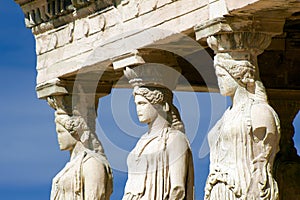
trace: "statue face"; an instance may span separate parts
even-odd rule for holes
[[[137,113],[139,120],[142,123],[150,123],[156,119],[158,115],[158,112],[154,106],[144,97],[140,95],[136,95],[135,97],[135,101],[136,105]]]
[[[57,118],[56,121],[56,127],[58,142],[61,150],[72,150],[75,146],[77,142],[77,141],[61,124],[57,122]]]
[[[218,85],[220,90],[221,95],[226,96],[232,96],[234,95],[236,90],[238,86],[238,84],[234,78],[224,69],[221,67],[216,66],[216,73],[218,81]]]

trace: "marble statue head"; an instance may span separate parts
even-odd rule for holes
[[[134,97],[141,96],[155,108],[159,114],[167,120],[171,127],[184,132],[184,126],[181,120],[179,113],[177,109],[173,104],[173,95],[172,90],[176,88],[177,81],[180,75],[179,70],[160,64],[147,64],[133,68],[125,67],[124,74],[127,78],[134,89],[133,93]]]
[[[56,130],[58,135],[58,140],[61,150],[71,150],[76,144],[78,142],[86,143],[89,138],[89,130],[86,123],[82,117],[80,116],[71,116],[63,114],[59,114],[55,113]]]
[[[221,94],[228,96],[232,96],[234,91],[234,85],[233,79],[237,83],[236,87],[241,90],[243,87],[248,93],[250,98],[256,101],[267,101],[267,97],[266,94],[265,89],[259,77],[258,70],[256,66],[248,60],[236,60],[228,53],[218,53],[215,57],[214,62],[214,66],[216,70],[216,74],[218,78],[218,83],[220,90]]]
[[[138,103],[147,103],[151,104],[152,108],[148,108],[148,112],[152,110],[153,107],[154,108],[158,114],[162,116],[167,120],[171,127],[172,127],[183,132],[184,132],[184,126],[181,120],[179,113],[177,109],[173,104],[173,95],[172,91],[167,88],[163,87],[156,87],[144,85],[145,86],[135,86],[133,93],[137,107],[137,112],[140,112]]]
[[[149,86],[149,87],[145,86],[141,87],[137,86],[134,89],[133,94],[135,98],[135,101],[139,118],[142,113],[138,113],[143,111],[140,109],[142,109],[151,114],[151,111],[155,111],[164,118],[167,119],[167,113],[169,110],[169,105],[172,104],[173,95],[171,91],[166,88],[162,88],[154,87]]]
[[[256,77],[255,76],[256,71],[255,66],[251,64],[248,60],[233,60],[230,56],[229,54],[217,54],[215,57],[214,61],[214,65],[216,69],[221,68],[225,70],[238,84],[247,89],[249,89],[254,86],[253,85],[255,81]]]

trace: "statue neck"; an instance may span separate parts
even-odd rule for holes
[[[167,128],[169,125],[166,119],[164,118],[160,115],[158,115],[156,119],[150,123],[148,125],[149,130],[148,133],[149,135],[154,134],[165,128]]]
[[[82,143],[78,141],[75,146],[71,151],[70,149],[70,159],[71,161],[76,158],[79,154],[83,152],[85,148],[83,144]]]
[[[239,86],[236,90],[236,91],[232,97],[231,95],[232,104],[231,109],[234,108],[238,108],[242,105],[243,105],[247,102],[249,98],[249,94],[248,94],[249,92],[243,87]]]

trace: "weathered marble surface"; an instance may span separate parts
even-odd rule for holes
[[[271,106],[269,106],[264,88],[261,82],[258,78],[257,68],[246,60],[234,60],[229,53],[218,53],[215,57],[214,63],[221,95],[232,97],[232,105],[224,114],[209,133],[210,157],[210,170],[205,189],[205,199],[209,200],[260,199],[276,200],[279,199],[277,184],[272,174],[273,164],[276,154],[279,150],[280,129],[279,120],[277,115]]]
[[[93,199],[109,200],[111,194],[113,189],[112,180],[112,172],[101,145],[95,134],[91,130],[85,118],[78,113],[77,111],[71,115],[57,105],[62,105],[61,103],[64,97],[55,97],[49,100],[50,104],[52,104],[56,110],[55,115],[55,120],[59,146],[61,150],[66,150],[70,151],[70,160],[60,172],[53,178],[51,194],[51,200],[64,200],[68,199],[81,200],[95,200]]]
[[[130,153],[127,160],[128,168],[128,178],[125,189],[123,200],[130,200],[134,199],[147,200],[177,199],[188,200],[194,199],[194,172],[192,155],[189,142],[184,132],[184,127],[177,109],[173,104],[173,94],[171,90],[164,86],[136,85],[143,83],[143,79],[140,79],[139,74],[134,74],[138,76],[131,80],[131,84],[135,86],[133,94],[135,99],[138,117],[141,123],[147,123],[149,128],[148,132],[141,137],[134,148]],[[165,78],[164,82],[171,77],[177,79],[173,76],[156,76],[151,80],[156,79]],[[141,70],[145,78],[150,78],[145,71]],[[148,72],[155,74],[154,69]]]
[[[37,92],[39,98],[46,98],[53,95],[69,93],[58,83],[53,83],[58,77],[62,80],[68,77],[72,80],[78,71],[84,68],[91,70],[100,71],[110,68],[114,61],[122,56],[157,42],[162,43],[168,43],[170,38],[179,33],[184,33],[202,43],[208,36],[212,35],[211,30],[220,37],[215,39],[228,41],[236,40],[236,53],[241,58],[246,55],[241,50],[244,42],[239,40],[245,32],[248,36],[248,44],[255,48],[255,44],[261,40],[251,36],[264,34],[279,35],[272,42],[268,54],[263,54],[271,58],[259,59],[262,64],[261,72],[265,85],[276,97],[274,106],[283,122],[281,146],[282,151],[278,157],[278,164],[276,171],[282,193],[282,199],[295,199],[299,196],[297,186],[299,181],[299,158],[295,152],[292,137],[294,133],[291,116],[299,110],[299,83],[297,75],[299,47],[298,42],[299,13],[300,1],[296,0],[211,0],[207,1],[201,0],[182,0],[178,1],[166,0],[121,0],[117,1],[111,0],[80,1],[54,0],[15,0],[21,7],[24,12],[27,26],[33,31],[36,41],[37,65],[38,74],[37,81]],[[111,87],[111,80],[117,81],[118,75],[105,77]],[[223,32],[239,32],[231,37],[224,36]],[[225,51],[227,46],[225,41],[224,45],[217,45],[220,51]],[[206,30],[199,34],[199,23]],[[214,21],[214,28],[207,24],[208,20]],[[185,49],[176,43],[175,48]],[[282,103],[287,105],[289,113],[285,113],[286,107]],[[255,49],[261,51],[267,47]],[[103,82],[99,83],[99,88],[103,86]],[[200,82],[194,81],[195,86]],[[182,70],[186,67],[181,64]]]

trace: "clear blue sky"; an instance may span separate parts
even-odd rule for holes
[[[11,0],[0,0],[0,22],[1,26],[0,33],[0,86],[1,90],[0,101],[0,136],[0,199],[11,200],[43,200],[49,199],[52,178],[62,169],[69,158],[68,152],[61,152],[58,147],[56,136],[53,111],[45,101],[37,99],[35,91],[36,64],[33,35],[30,30],[25,28],[23,14],[20,8]],[[126,168],[126,155],[133,147],[139,136],[146,132],[146,127],[138,123],[131,95],[131,90],[114,90],[112,95],[105,97],[100,101],[97,131],[106,151],[108,158],[114,169],[114,192],[111,200],[121,199],[127,176],[125,172]],[[194,158],[195,172],[195,183],[197,200],[203,199],[203,190],[208,170],[208,156],[199,159],[199,151],[211,123],[213,124],[218,117],[220,117],[229,102],[223,97],[217,94],[210,95],[206,93],[192,94],[177,92],[175,102],[181,111],[187,134],[190,139]],[[300,131],[300,119],[299,114],[294,123],[296,131]],[[215,105],[210,105],[212,95],[221,104]],[[300,136],[295,135],[296,146],[300,147]]]

